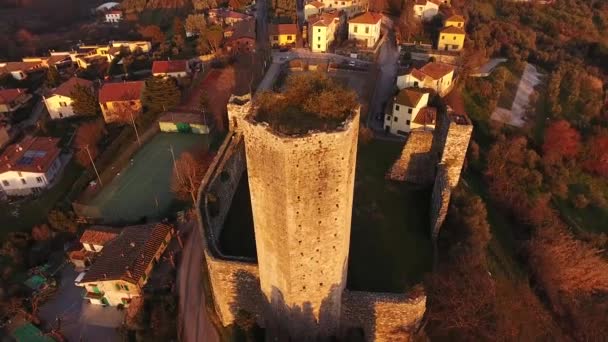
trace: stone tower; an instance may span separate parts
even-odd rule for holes
[[[359,108],[338,128],[329,132],[314,132],[297,136],[288,136],[273,131],[267,124],[255,122],[251,116],[244,120],[244,131],[248,174],[254,223],[261,289],[269,304],[268,311],[270,330],[276,340],[285,340],[288,335],[299,340],[314,340],[338,334],[342,293],[346,285],[358,135],[359,127]]]

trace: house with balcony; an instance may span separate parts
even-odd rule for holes
[[[381,28],[382,14],[371,12],[366,12],[353,18],[348,21],[348,40],[356,40],[363,43],[364,46],[368,48],[373,48],[380,38],[381,32]]]
[[[310,35],[309,46],[313,52],[327,52],[332,43],[336,37],[336,32],[340,25],[340,19],[339,14],[336,10],[332,12],[328,12],[312,16],[309,19],[309,37]]]
[[[453,88],[454,82],[454,67],[448,64],[437,62],[430,62],[419,68],[414,67],[407,70],[402,74],[397,76],[397,87],[400,89],[415,87],[413,88],[429,88],[436,92],[443,97]]]
[[[99,91],[99,102],[105,122],[107,123],[118,122],[129,122],[142,112],[142,103],[141,99],[145,86],[145,82],[141,81],[133,81],[131,82],[109,83],[104,84]]]
[[[427,107],[429,99],[429,92],[420,89],[411,88],[407,89],[402,89],[393,99],[392,110],[385,115],[384,126],[386,132],[398,135],[406,135],[414,129],[420,129],[418,128],[429,129],[434,128],[436,112],[435,110]],[[432,120],[432,128],[431,127],[431,118]]]
[[[124,227],[117,236],[105,243],[102,250],[97,254],[93,263],[80,282],[86,291],[84,298],[94,304],[114,306],[122,305],[128,306],[133,299],[142,296],[143,288],[149,279],[154,267],[159,261],[167,247],[174,233],[174,227],[160,223]]]
[[[85,87],[93,90],[93,82],[84,79],[73,77],[68,80],[49,92],[49,95],[44,97],[43,100],[51,119],[55,120],[67,118],[79,115],[81,113],[75,113],[72,106],[73,101],[72,98],[72,94],[77,86]]]
[[[296,24],[269,24],[268,28],[271,47],[295,46],[297,38],[298,29]]]
[[[63,166],[61,158],[61,150],[58,145],[60,138],[26,136],[19,142],[8,146],[0,156],[0,187],[4,193],[10,196],[22,196],[40,193],[45,189],[54,186],[55,182],[60,176]]]
[[[7,119],[14,113],[21,108],[26,106],[32,99],[32,95],[27,92],[27,89],[21,88],[15,89],[0,89],[0,118],[5,117],[3,118]]]

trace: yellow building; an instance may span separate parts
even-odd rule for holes
[[[269,27],[269,34],[270,42],[271,46],[275,47],[284,46],[295,45],[296,42],[298,29],[296,24],[270,24]]]
[[[464,30],[465,26],[465,21],[463,17],[459,15],[453,15],[445,20],[444,28],[440,32],[437,45],[437,50],[454,51],[459,51],[463,49],[464,45],[465,36],[466,34]]]
[[[142,108],[141,96],[145,87],[145,82],[141,81],[132,81],[134,82],[107,83],[102,86],[99,92],[99,101],[103,116],[106,123],[117,122],[130,122],[131,116],[135,117],[141,112]]]
[[[309,44],[310,47],[313,52],[326,52],[331,44],[335,39],[336,32],[340,21],[338,12],[335,11],[330,13],[324,13],[320,15],[312,16],[309,20],[310,25],[309,32],[310,39]]]
[[[147,282],[154,266],[158,261],[170,242],[174,231],[173,227],[163,224],[150,224],[146,225],[125,227],[117,237],[107,242],[98,254],[90,268],[79,283],[86,291],[84,298],[88,300],[93,304],[116,306],[120,304],[128,306],[132,299],[142,295],[142,289]]]

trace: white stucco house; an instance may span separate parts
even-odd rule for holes
[[[71,93],[75,90],[76,86],[80,86],[90,88],[92,89],[93,85],[91,81],[75,77],[74,76],[50,92],[49,95],[43,98],[46,107],[49,114],[50,118],[54,120],[68,118],[79,114],[80,113],[75,113],[72,107],[72,102]]]
[[[58,138],[27,136],[19,142],[8,146],[0,156],[0,186],[7,195],[21,196],[39,193],[55,184],[55,180],[59,177],[62,169],[62,163],[60,157],[61,151],[58,145],[60,139]]]
[[[309,26],[310,37],[309,46],[313,52],[326,52],[333,41],[335,40],[336,32],[339,26],[340,20],[338,12],[336,11],[313,16],[309,19],[310,27]]]
[[[438,14],[439,10],[439,2],[432,1],[428,0],[416,0],[414,4],[414,14],[417,18],[422,20],[427,21],[431,20],[434,16]]]
[[[122,11],[118,10],[112,10],[106,13],[105,14],[105,22],[108,23],[117,23],[122,21],[123,19],[123,15]]]
[[[452,88],[454,84],[454,67],[448,64],[437,62],[429,62],[419,69],[415,68],[411,68],[401,75],[398,75],[397,80],[397,87],[401,89],[413,87],[420,88],[429,88],[437,92],[441,96],[445,96]]]
[[[348,25],[348,40],[355,40],[363,41],[366,47],[373,48],[379,39],[381,34],[381,27],[382,15],[377,13],[370,12],[366,12],[349,20]]]
[[[387,133],[399,135],[405,135],[413,129],[421,127],[426,127],[432,125],[434,129],[435,115],[435,110],[427,107],[429,99],[429,93],[418,89],[402,89],[393,100],[392,112],[385,115],[384,128]]]
[[[325,5],[321,2],[317,0],[315,0],[305,4],[304,9],[304,14],[305,20],[310,22],[309,19],[311,16],[320,15],[323,11],[325,7]]]

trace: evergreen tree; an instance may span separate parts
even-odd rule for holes
[[[169,110],[179,104],[181,95],[180,91],[177,86],[174,79],[170,78],[164,79],[157,76],[146,81],[146,85],[143,96],[143,104],[151,113],[159,113],[166,110]]]
[[[46,73],[45,85],[49,88],[54,88],[61,84],[61,78],[58,71],[55,67],[49,67]]]
[[[100,112],[100,108],[97,99],[94,92],[92,88],[76,84],[70,95],[72,99],[72,107],[74,112],[80,114],[92,116],[98,115]]]

